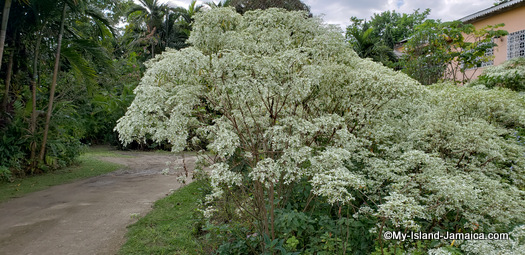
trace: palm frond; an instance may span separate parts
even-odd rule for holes
[[[90,6],[86,9],[85,13],[90,17],[95,20],[97,25],[99,25],[99,30],[103,30],[105,28],[100,27],[100,25],[102,25],[106,27],[110,31],[113,36],[117,33],[111,21],[103,14],[101,10],[92,6]],[[102,31],[101,32],[101,34],[105,34]]]
[[[93,80],[96,76],[96,72],[86,59],[83,57],[75,50],[71,47],[67,47],[68,45],[66,44],[62,50],[61,54],[67,61],[71,66],[72,70],[77,76],[82,77],[88,80]]]
[[[136,5],[131,6],[129,10],[127,12],[126,10],[125,16],[129,17],[132,13],[139,12],[141,12],[148,13],[148,9],[146,7],[138,5],[134,4]]]

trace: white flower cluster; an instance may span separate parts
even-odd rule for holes
[[[166,52],[147,63],[148,69],[140,84],[135,90],[136,98],[128,109],[126,115],[119,120],[115,128],[119,133],[120,140],[127,144],[134,140],[146,139],[149,135],[154,141],[167,141],[171,143],[174,151],[182,151],[186,145],[186,139],[188,135],[188,126],[193,123],[192,112],[199,101],[199,96],[203,85],[198,83],[197,77],[203,70],[202,66],[206,64],[204,55],[191,47],[177,52],[171,51]]]
[[[377,213],[377,216],[386,218],[391,220],[396,228],[404,227],[416,231],[420,230],[420,227],[415,221],[416,218],[427,218],[425,211],[425,208],[421,205],[419,205],[415,199],[396,192],[392,192],[389,196],[385,197],[385,201],[383,204],[379,205],[379,209]]]
[[[504,240],[470,240],[465,242],[462,246],[462,250],[469,254],[491,254],[514,255],[525,254],[525,225],[521,225],[514,228],[509,234],[510,239]]]
[[[224,163],[216,163],[210,167],[211,171],[212,185],[216,187],[220,185],[221,184],[226,184],[227,186],[231,186],[235,185],[240,186],[242,183],[242,177],[243,176],[238,173],[230,171],[228,165]]]

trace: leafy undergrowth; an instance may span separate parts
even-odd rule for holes
[[[114,171],[122,167],[122,165],[103,161],[97,158],[106,156],[117,157],[125,157],[127,156],[113,152],[107,147],[98,147],[94,148],[89,148],[86,153],[85,153],[78,158],[79,163],[75,165],[41,175],[38,175],[25,178],[16,179],[12,182],[8,183],[0,183],[0,203],[14,197],[19,197],[32,192],[42,190],[51,186],[67,183],[77,180],[95,176]]]
[[[120,254],[202,254],[202,249],[193,234],[192,226],[194,222],[193,213],[197,208],[196,197],[199,194],[200,182],[193,182],[170,195],[156,202],[152,211],[144,217],[134,224],[130,226],[127,235],[127,241],[120,250]]]

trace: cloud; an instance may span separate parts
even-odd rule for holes
[[[401,13],[412,13],[416,9],[424,10],[430,7],[431,11],[429,18],[447,21],[458,19],[489,7],[493,6],[494,0],[440,0],[432,1],[410,0],[371,0],[367,1],[347,0],[334,0],[330,1],[316,0],[304,0],[305,3],[311,7],[311,10],[314,15],[324,14],[323,18],[326,23],[335,24],[339,24],[343,28],[350,24],[350,17],[355,16],[362,19],[369,19],[375,13],[380,13],[384,11],[391,10]]]
[[[431,11],[429,18],[447,21],[458,19],[492,6],[495,0],[438,0],[432,1],[410,0],[369,0],[365,1],[355,0],[303,0],[304,3],[311,7],[311,12],[317,16],[321,15],[324,21],[329,24],[337,24],[344,30],[350,23],[350,18],[353,16],[363,19],[368,19],[375,13],[380,13],[384,11],[391,10],[401,13],[412,13],[416,9],[424,10],[430,7]],[[161,2],[169,2],[172,4],[186,8],[190,5],[191,0],[164,0]],[[200,4],[208,1],[196,1]],[[215,3],[220,1],[214,0]]]
[[[476,12],[493,6],[494,0],[481,0],[477,1],[467,0],[450,0],[428,1],[409,0],[405,0],[405,3],[400,7],[395,10],[406,13],[413,12],[411,11],[418,8],[422,10],[430,7],[431,11],[430,18],[436,19],[440,19],[444,21],[448,21],[452,20],[459,19],[466,16]]]

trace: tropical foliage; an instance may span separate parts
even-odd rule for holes
[[[379,14],[374,14],[369,21],[355,17],[351,17],[351,24],[346,29],[346,37],[348,41],[352,46],[355,52],[362,58],[370,58],[377,62],[380,62],[387,66],[393,67],[397,67],[396,63],[398,56],[394,55],[394,49],[397,43],[409,38],[413,34],[414,28],[422,23],[430,13],[430,9],[427,9],[421,13],[417,9],[411,14],[403,14],[392,11],[386,11]]]
[[[171,7],[167,4],[162,4],[156,0],[140,0],[138,4],[133,4],[127,12],[129,23],[124,36],[124,41],[140,53],[140,48],[147,57],[143,59],[153,58],[157,54],[164,51],[167,48],[181,49],[187,46],[186,41],[191,30],[191,24],[193,20],[193,15],[199,11],[203,6],[196,4],[196,0],[193,0],[187,9],[180,7]]]
[[[2,175],[2,181],[25,175],[49,171],[73,163],[86,144],[101,143],[119,144],[113,129],[117,119],[122,116],[134,97],[132,92],[143,74],[143,61],[169,47],[178,49],[187,46],[185,42],[191,30],[192,16],[201,9],[194,1],[187,10],[181,7],[170,8],[155,1],[144,0],[140,6],[131,1],[82,0],[68,1],[29,0],[25,1],[10,1],[9,12],[3,11],[2,34],[6,36],[2,44],[4,56],[0,64],[0,163]],[[144,49],[136,46],[147,45],[150,50],[152,41],[155,50],[144,54]],[[122,23],[129,24],[119,30]],[[141,29],[150,33],[144,35]]]
[[[479,67],[485,62],[491,61],[494,57],[486,54],[487,50],[491,49],[497,45],[493,42],[493,38],[498,38],[507,34],[507,31],[498,29],[504,24],[492,25],[488,25],[482,29],[477,29],[471,24],[464,24],[460,21],[442,22],[439,20],[426,20],[424,23],[416,27],[413,34],[404,46],[405,54],[402,62],[404,66],[404,72],[424,84],[432,84],[441,79],[450,80],[456,82],[467,82],[473,77],[474,73],[467,75],[466,70]]]
[[[135,91],[136,97],[123,118],[119,120],[116,128],[123,143],[150,138],[171,143],[173,151],[181,151],[189,145],[206,147],[211,153],[202,153],[201,164],[210,167],[210,174],[201,173],[211,184],[202,208],[203,221],[198,230],[205,234],[205,243],[211,251],[239,254],[257,253],[366,254],[432,253],[437,254],[465,253],[474,254],[524,252],[525,196],[525,150],[517,133],[525,124],[525,103],[520,95],[506,89],[483,90],[446,84],[424,87],[406,75],[359,57],[348,45],[338,29],[326,25],[304,12],[287,12],[277,9],[246,12],[243,16],[227,8],[216,8],[197,15],[189,41],[193,46],[179,51],[171,50],[148,62],[146,74]],[[441,240],[412,242],[399,242],[382,238],[387,231],[460,232],[511,232],[511,240],[489,242]]]

